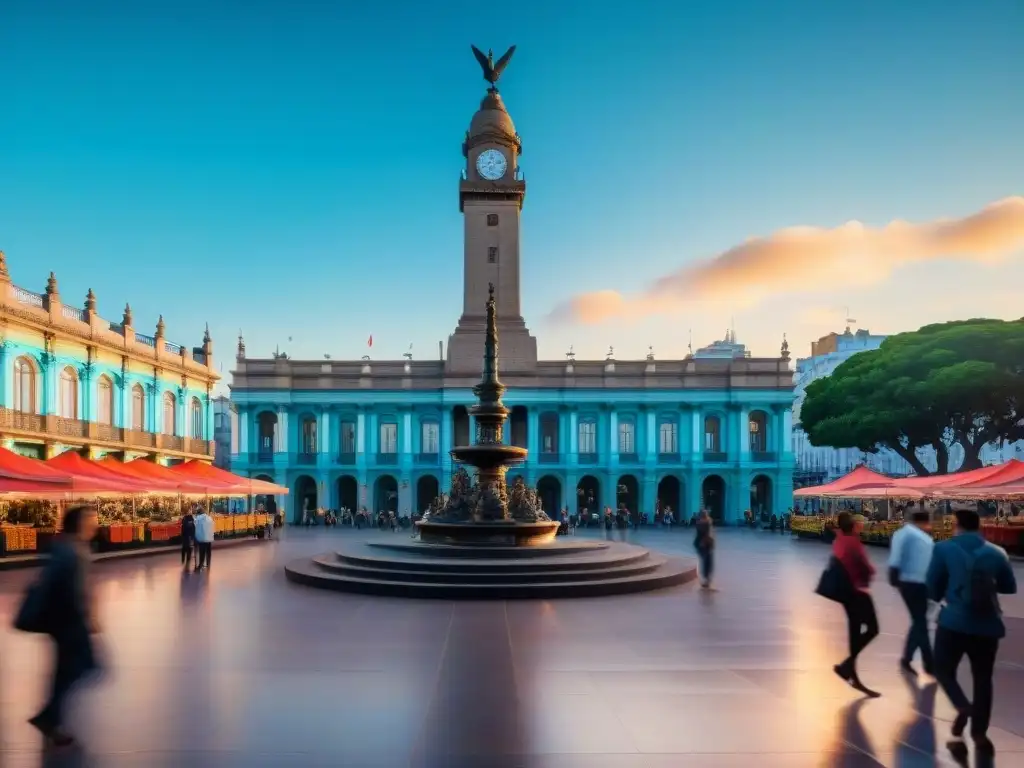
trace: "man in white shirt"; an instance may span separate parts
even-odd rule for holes
[[[195,520],[195,537],[197,548],[196,571],[205,568],[209,568],[215,529],[214,521],[205,509],[201,509]]]
[[[900,664],[903,671],[914,676],[918,674],[911,664],[915,652],[919,649],[925,674],[933,675],[933,658],[927,623],[928,597],[926,579],[934,545],[930,530],[930,517],[928,512],[915,511],[910,518],[892,537],[889,563],[891,584],[898,588],[910,614],[911,624]]]

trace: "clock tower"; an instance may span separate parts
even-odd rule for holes
[[[450,373],[479,375],[483,352],[489,283],[495,286],[496,316],[501,346],[500,366],[503,372],[531,372],[536,366],[537,354],[536,340],[528,331],[520,309],[520,219],[526,188],[518,167],[518,158],[522,151],[521,140],[496,88],[491,86],[473,117],[462,148],[466,163],[464,176],[459,185],[459,206],[464,218],[463,309],[458,325],[448,342],[447,369]],[[478,54],[487,79],[493,83],[500,73],[495,74],[491,59]],[[498,63],[503,70],[511,52]]]

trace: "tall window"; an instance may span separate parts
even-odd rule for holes
[[[678,453],[678,445],[677,424],[673,422],[662,422],[659,427],[659,454],[673,454]]]
[[[190,406],[191,432],[192,437],[200,440],[205,439],[205,433],[202,404],[197,397],[193,397]]]
[[[720,424],[718,417],[710,416],[705,419],[705,429],[704,450],[707,452],[721,452],[721,447]]]
[[[426,454],[439,454],[439,425],[435,422],[424,422],[421,426],[421,453]]]
[[[636,453],[635,442],[635,424],[630,421],[619,422],[618,429],[619,454],[632,454]]]
[[[145,397],[143,387],[137,384],[132,387],[131,393],[132,397],[132,415],[131,428],[136,431],[145,431]]]
[[[101,375],[97,382],[97,423],[103,425],[113,425],[114,402],[113,399],[114,394],[112,382],[107,376]]]
[[[59,416],[70,419],[76,419],[78,414],[77,403],[78,405],[77,388],[78,381],[76,373],[72,367],[66,367],[61,370],[60,379],[60,405]]]
[[[14,410],[23,413],[37,413],[36,380],[36,372],[35,367],[27,357],[18,357],[15,362],[14,401]]]
[[[397,454],[397,435],[398,431],[396,423],[381,423],[379,436],[380,440],[379,451],[380,454]]]
[[[578,454],[597,454],[597,426],[595,421],[583,421],[578,424]]]
[[[541,452],[547,454],[557,454],[559,449],[558,443],[559,439],[558,436],[559,420],[557,414],[547,413],[540,416],[540,444]]]
[[[749,447],[751,451],[755,453],[764,452],[767,450],[767,420],[765,414],[760,411],[756,411],[750,414],[749,421]]]
[[[313,454],[318,452],[317,439],[317,421],[313,418],[308,418],[303,420],[301,427],[301,441],[300,452],[304,454]]]
[[[340,427],[340,452],[343,454],[352,454],[356,453],[356,424],[353,422],[341,422]]]
[[[166,435],[176,435],[176,398],[174,394],[170,392],[165,392],[163,399],[163,433]]]

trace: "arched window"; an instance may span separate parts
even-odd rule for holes
[[[140,384],[135,384],[132,389],[132,415],[131,428],[136,431],[145,431],[145,396],[143,388]]]
[[[163,396],[163,433],[166,435],[176,435],[176,399],[174,394],[170,392],[165,392]]]
[[[113,384],[109,377],[101,375],[97,382],[97,423],[103,425],[113,425],[114,403],[114,393]]]
[[[205,432],[202,405],[198,397],[192,397],[190,408],[191,416],[191,435],[194,439],[205,440]]]
[[[59,392],[60,396],[59,405],[59,415],[64,418],[73,419],[77,418],[78,411],[77,407],[78,403],[78,382],[77,375],[74,369],[70,366],[62,369],[60,376],[60,385]]]
[[[14,399],[14,411],[33,414],[38,413],[38,406],[36,388],[36,368],[30,359],[26,357],[20,357],[15,360]]]

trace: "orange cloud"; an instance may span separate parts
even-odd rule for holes
[[[689,303],[728,298],[731,304],[739,301],[755,302],[773,294],[812,291],[841,284],[871,285],[886,279],[898,266],[942,259],[990,262],[1024,250],[1024,197],[1016,196],[1000,200],[967,217],[914,224],[897,220],[876,230],[854,221],[832,229],[797,227],[781,230],[770,236],[751,239],[705,261],[681,269],[657,279],[646,292],[629,297],[611,289],[580,295],[557,307],[551,314],[556,321],[592,324],[615,318],[632,318],[681,310]]]

